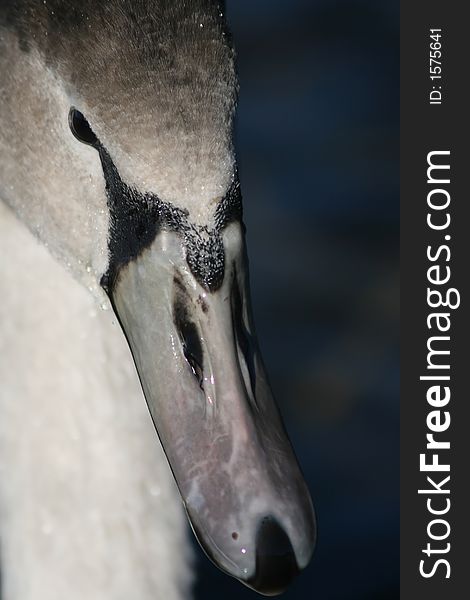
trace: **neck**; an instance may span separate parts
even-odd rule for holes
[[[178,494],[152,424],[124,338],[111,312],[101,310],[88,292],[67,273],[0,202],[0,283],[2,336],[0,342],[0,478],[1,569],[4,600],[115,599],[129,598],[177,600],[188,597],[190,580],[184,519]]]

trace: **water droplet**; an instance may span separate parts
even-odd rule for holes
[[[241,551],[242,554],[246,554],[247,551],[246,548],[242,548]]]

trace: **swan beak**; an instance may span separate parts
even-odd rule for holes
[[[195,279],[186,261],[185,249],[178,234],[162,231],[144,252],[121,268],[109,294],[130,346],[154,423],[178,486],[193,530],[205,552],[219,568],[263,595],[276,595],[284,591],[292,579],[310,560],[315,542],[315,520],[310,496],[271,393],[255,337],[249,303],[247,264],[244,239],[240,224],[232,223],[223,232],[225,259],[224,280],[216,291],[209,292]]]

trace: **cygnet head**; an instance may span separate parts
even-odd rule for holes
[[[19,160],[23,178],[32,180],[29,203],[27,190],[13,207],[82,281],[92,282],[111,303],[129,343],[152,417],[179,489],[192,527],[207,555],[223,570],[264,595],[282,593],[296,573],[309,563],[315,540],[315,526],[311,500],[270,390],[256,339],[251,312],[240,186],[232,144],[232,122],[237,92],[233,51],[220,4],[209,0],[119,0],[111,2],[49,0],[45,3],[16,2],[6,21],[7,32],[18,48],[17,74],[36,73],[37,85],[25,84],[24,103],[34,115],[36,130],[20,129],[26,150]]]

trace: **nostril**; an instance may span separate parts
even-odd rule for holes
[[[291,543],[286,533],[276,520],[271,517],[265,517],[259,527],[256,540],[256,571],[254,577],[247,583],[259,593],[269,596],[273,596],[282,593],[299,571]]]
[[[194,375],[198,381],[201,388],[203,387],[203,369],[202,365],[203,361],[203,356],[202,349],[196,327],[192,322],[184,322],[180,330],[180,334],[182,345],[184,355]]]
[[[180,301],[176,301],[174,308],[174,321],[178,331],[181,342],[184,355],[190,367],[193,374],[199,382],[199,386],[203,389],[203,352],[199,334],[195,323],[189,320],[184,304]]]

